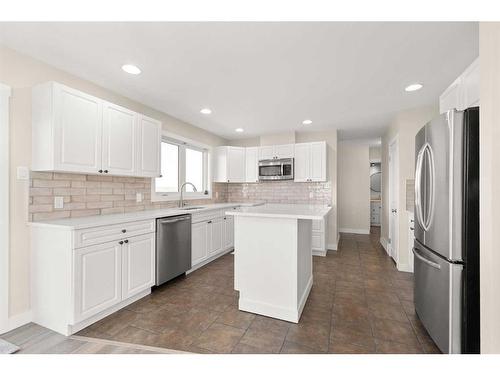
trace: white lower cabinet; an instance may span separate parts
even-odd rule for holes
[[[234,221],[232,216],[224,216],[224,210],[215,211],[198,215],[193,213],[192,218],[192,266],[191,270],[195,269],[223,254],[234,247]]]
[[[139,292],[152,286],[155,282],[155,233],[132,237],[125,240],[122,249],[122,299],[126,299],[133,296]]]
[[[78,322],[86,319],[120,302],[121,301],[122,253],[122,246],[116,242],[112,242],[79,249],[75,251],[74,263],[75,277],[75,309],[73,322]]]
[[[321,220],[312,220],[312,231],[311,244],[313,255],[325,256],[327,251],[326,237],[327,219]]]
[[[155,220],[109,225],[77,230],[54,226],[41,226],[33,225],[31,229],[32,247],[32,298],[33,322],[65,335],[70,335],[123,307],[150,293],[150,289],[155,281]],[[84,238],[103,239],[102,243],[85,244]],[[128,235],[146,230],[150,232],[133,235]]]

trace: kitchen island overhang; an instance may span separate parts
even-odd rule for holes
[[[235,289],[239,291],[239,309],[245,311],[293,322],[298,323],[313,283],[311,234],[312,228],[312,220],[321,220],[327,215],[332,207],[301,205],[270,204],[262,206],[246,208],[225,213],[234,216],[235,244],[234,260],[235,264],[234,276]]]

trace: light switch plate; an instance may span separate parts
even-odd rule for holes
[[[17,180],[28,180],[29,178],[29,171],[28,167],[20,166],[18,166],[17,169]]]
[[[61,196],[58,196],[54,197],[54,208],[58,209],[62,209],[64,206],[64,198]]]
[[[142,194],[140,193],[136,193],[136,202],[142,202]]]

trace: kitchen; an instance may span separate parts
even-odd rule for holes
[[[1,336],[27,354],[60,349],[75,353],[90,342],[143,351],[206,353],[439,353],[444,351],[415,313],[414,278],[409,262],[411,235],[399,236],[397,256],[387,251],[388,225],[382,206],[380,227],[370,226],[369,151],[373,139],[382,145],[381,174],[385,173],[388,117],[367,111],[374,123],[364,128],[365,118],[351,127],[337,128],[320,116],[329,116],[309,103],[313,116],[296,109],[276,123],[245,120],[233,122],[240,115],[223,104],[232,94],[209,104],[198,97],[189,105],[174,105],[174,94],[163,91],[161,82],[155,86],[157,98],[133,88],[144,77],[154,87],[146,64],[124,64],[107,83],[58,65],[51,56],[35,53],[44,32],[47,40],[57,40],[58,28],[13,24],[2,26],[2,61],[6,61],[6,82],[12,81],[12,127],[13,147],[11,184],[15,184],[13,227],[21,223],[20,235],[12,236],[12,246],[23,250],[12,254],[11,297],[10,315],[18,320],[15,329]],[[398,86],[395,96],[405,96],[386,112],[433,106],[432,111],[414,124],[416,131],[440,114],[439,98],[477,58],[477,24],[465,23],[406,27],[393,25],[418,44],[421,34],[442,36],[440,43],[462,44],[467,39],[469,50],[446,61],[449,72],[442,78],[426,77],[423,91],[412,92]],[[414,154],[404,147],[402,130],[399,138],[401,180],[415,176],[402,168],[415,163]],[[185,41],[184,30],[196,30],[195,25],[174,25],[168,32]],[[399,41],[393,29],[366,25],[361,39],[371,32],[390,34]],[[259,102],[263,116],[272,119],[276,109],[266,105],[267,96]],[[89,30],[85,24],[63,30],[75,36]],[[363,166],[360,170],[348,150],[355,147]],[[61,41],[60,48],[77,57],[75,49]],[[436,50],[422,48],[430,65]],[[28,331],[34,335],[33,341],[16,341]],[[408,232],[409,222],[401,214],[399,226]],[[29,36],[30,42],[22,46],[17,35]],[[312,33],[323,38],[330,34],[321,28]],[[363,107],[368,109],[372,94],[367,93]],[[167,94],[168,106],[155,101]],[[133,86],[120,86],[127,79],[135,80]],[[383,179],[381,198],[384,206],[386,192]],[[300,27],[286,31],[292,35],[303,31]],[[109,35],[104,24],[98,26],[103,35]],[[359,187],[362,196],[349,196]],[[338,104],[349,105],[338,95]],[[165,108],[176,108],[171,116]],[[400,198],[398,209],[407,202]],[[408,136],[415,148],[414,135]],[[403,86],[414,81],[397,82]]]

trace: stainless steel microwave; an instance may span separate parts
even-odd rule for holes
[[[274,180],[294,180],[294,158],[287,158],[285,159],[278,159],[260,160],[258,165],[259,175],[259,181]]]

